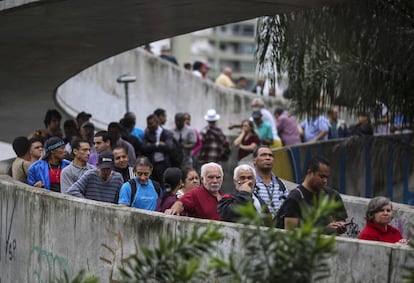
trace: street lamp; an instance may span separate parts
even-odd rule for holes
[[[126,112],[129,112],[129,97],[128,88],[128,84],[136,81],[136,77],[128,74],[123,74],[125,75],[122,75],[117,78],[117,82],[119,83],[123,83],[124,85],[125,90],[126,108]]]

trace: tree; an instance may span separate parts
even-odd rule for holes
[[[385,103],[392,114],[401,111],[409,122],[413,120],[414,108],[414,98],[412,94],[414,83],[414,2],[409,0],[380,0],[366,1],[352,0],[339,4],[272,16],[259,18],[257,34],[257,54],[260,71],[267,74],[274,82],[287,75],[290,94],[292,98],[293,105],[298,113],[310,113],[310,105],[324,107],[334,104],[346,106],[351,112],[366,111],[374,111],[378,102]]]

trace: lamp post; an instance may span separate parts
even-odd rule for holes
[[[126,112],[129,112],[129,97],[128,88],[128,84],[136,81],[136,77],[128,74],[123,74],[125,75],[122,75],[117,78],[117,82],[119,83],[123,83],[124,84],[125,92],[126,108]]]

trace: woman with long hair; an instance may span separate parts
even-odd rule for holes
[[[200,187],[200,178],[199,174],[196,169],[192,168],[185,168],[184,170],[183,168],[182,180],[183,184],[181,188],[179,189],[177,193],[177,197],[180,198],[184,193],[190,189],[198,187]]]
[[[254,151],[260,144],[260,140],[254,129],[254,126],[252,121],[248,120],[243,120],[241,124],[242,127],[239,135],[234,141],[234,145],[238,147],[239,147],[238,156],[238,161],[245,157]]]
[[[166,169],[163,175],[164,189],[162,194],[160,198],[158,199],[157,204],[156,211],[163,212],[167,209],[171,207],[177,199],[178,199],[176,195],[178,190],[182,187],[182,170],[176,167],[171,167]]]

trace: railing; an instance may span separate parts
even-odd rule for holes
[[[392,201],[414,205],[414,176],[413,155],[414,147],[413,134],[401,134],[399,135],[392,135],[368,137],[354,137],[281,148],[274,150],[274,172],[280,177],[292,182],[301,183],[305,175],[305,166],[313,155],[322,155],[331,162],[331,175],[328,184],[344,194],[371,198],[378,195],[388,196]]]

